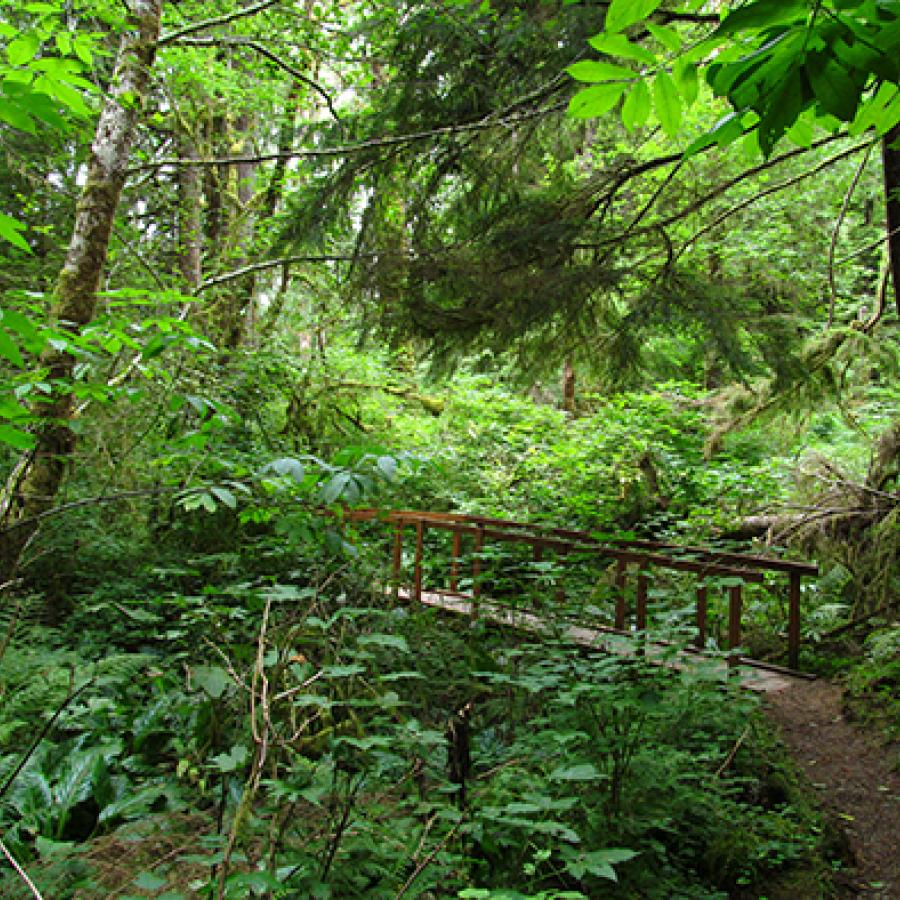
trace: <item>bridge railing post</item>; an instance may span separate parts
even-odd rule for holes
[[[416,539],[414,569],[413,594],[416,602],[421,604],[422,596],[423,562],[424,535],[425,527],[422,520],[416,521]]]
[[[484,544],[484,534],[485,528],[484,524],[479,522],[477,525],[474,540],[473,565],[472,563],[473,579],[472,596],[471,615],[473,620],[478,619],[479,606],[479,602],[481,594],[481,571],[482,555]]]
[[[738,650],[742,641],[741,628],[742,606],[742,584],[729,587],[728,648],[730,652],[728,659],[729,666],[737,666],[740,660]]]
[[[459,566],[461,551],[461,533],[458,529],[454,529],[452,533],[452,543],[450,573],[450,581],[449,588],[451,592],[458,593]]]
[[[698,587],[697,592],[696,621],[697,634],[695,640],[695,646],[701,650],[706,646],[707,632],[708,598],[708,589],[705,584]]]
[[[640,644],[639,655],[643,656],[645,652],[645,646],[647,639],[649,575],[645,568],[646,562],[642,561],[637,580],[635,615],[635,625]]]
[[[620,631],[625,630],[627,613],[626,587],[628,563],[624,558],[618,558],[616,565],[615,588],[615,628]]]
[[[399,520],[395,523],[394,532],[392,556],[392,588],[394,601],[398,600],[402,567],[403,541],[403,522]]]
[[[555,593],[555,602],[560,606],[564,604],[566,595],[563,579],[563,574],[565,562],[571,548],[567,544],[559,549],[557,556],[557,566],[558,570],[557,579],[557,585]]]

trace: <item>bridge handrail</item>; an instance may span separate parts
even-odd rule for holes
[[[598,541],[591,532],[470,514],[414,510],[385,510],[377,508],[345,509],[338,515],[346,521],[380,521],[393,524],[395,529],[393,559],[395,581],[399,582],[402,565],[402,532],[405,526],[416,526],[416,547],[413,596],[421,600],[422,582],[423,537],[426,527],[453,533],[453,552],[450,575],[450,593],[457,593],[462,535],[474,536],[472,611],[476,615],[479,595],[480,557],[486,539],[530,545],[537,561],[545,548],[555,550],[561,557],[573,553],[588,553],[617,561],[615,629],[624,630],[627,611],[625,599],[628,565],[635,563],[639,566],[636,603],[636,622],[638,630],[645,630],[647,616],[648,578],[644,566],[691,572],[700,576],[718,575],[738,577],[744,582],[762,583],[765,571],[787,574],[789,578],[788,665],[795,670],[798,666],[800,641],[800,602],[802,577],[819,574],[815,564],[670,543],[629,539]],[[729,612],[728,643],[730,649],[738,648],[741,638],[742,584],[729,585]],[[697,644],[703,647],[706,637],[707,586],[703,584],[697,588]],[[557,598],[565,596],[558,589]]]

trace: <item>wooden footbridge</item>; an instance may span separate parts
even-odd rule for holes
[[[640,639],[638,652],[669,665],[684,666],[708,650],[712,617],[726,654],[717,658],[723,673],[738,674],[747,686],[760,691],[784,690],[792,676],[807,677],[798,671],[801,636],[801,579],[819,574],[816,565],[752,554],[642,540],[597,539],[589,532],[473,515],[409,510],[344,509],[343,522],[379,524],[392,532],[392,559],[389,591],[401,599],[542,634],[554,633],[577,644],[619,653],[635,653],[635,637]],[[740,656],[746,587],[758,584],[786,601],[787,633],[771,636],[783,646],[784,666]],[[690,583],[692,639],[679,647],[654,635],[653,621],[658,591],[652,586],[674,577]],[[504,593],[491,569],[491,558],[503,546],[519,548],[518,575],[537,573],[543,580],[539,596],[552,595],[552,605],[542,600],[536,609],[487,594]],[[592,579],[606,584],[607,612],[595,604],[584,604],[574,618],[567,609],[567,581],[575,581],[575,568],[580,569],[582,588],[592,590]],[[724,603],[711,602],[710,590],[724,590]],[[711,605],[723,613],[711,617]],[[439,578],[444,585],[424,584]]]

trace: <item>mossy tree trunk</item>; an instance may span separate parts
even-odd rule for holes
[[[149,84],[149,74],[158,42],[163,0],[132,0],[127,30],[122,38],[111,83],[92,142],[86,182],[76,208],[74,224],[65,262],[55,285],[52,318],[74,333],[93,320],[95,313],[97,293],[108,252],[110,236],[124,182],[141,105]],[[34,410],[42,417],[36,433],[37,445],[16,464],[0,498],[0,581],[12,578],[22,553],[37,530],[41,514],[52,507],[77,441],[70,425],[74,409],[74,397],[69,389],[75,362],[73,355],[51,348],[43,353],[40,363],[49,373],[46,381],[55,387],[49,401]]]

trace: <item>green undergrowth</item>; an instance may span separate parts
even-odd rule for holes
[[[681,673],[525,636],[387,602],[368,587],[378,576],[362,560],[336,562],[323,552],[305,552],[277,577],[269,570],[237,582],[212,559],[196,559],[202,578],[135,565],[134,581],[145,593],[118,593],[108,583],[75,600],[65,624],[43,628],[29,621],[27,605],[0,662],[0,718],[3,746],[0,808],[5,844],[48,897],[397,897],[739,897],[782,877],[824,877],[820,820],[797,793],[750,695],[735,690],[704,669]],[[26,896],[11,870],[3,869],[0,890],[6,897]],[[30,742],[55,709],[59,715],[33,750]],[[253,552],[234,564],[252,570]],[[192,579],[191,593],[173,587]],[[262,541],[257,555],[276,550]]]

